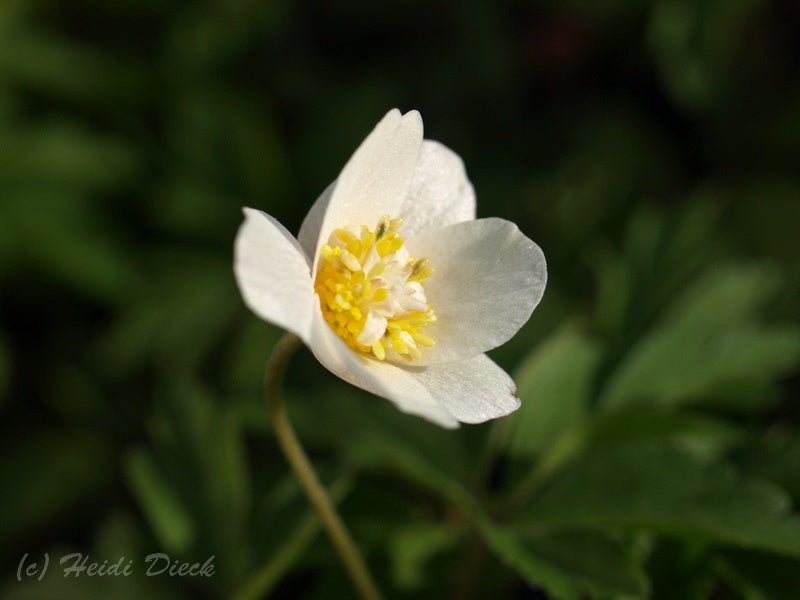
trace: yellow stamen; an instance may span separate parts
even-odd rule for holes
[[[433,273],[427,259],[407,259],[407,253],[401,252],[405,240],[397,233],[403,221],[385,216],[380,219],[374,232],[366,226],[335,229],[327,243],[321,246],[319,266],[315,280],[315,290],[319,297],[323,316],[330,326],[351,348],[382,361],[391,351],[393,357],[408,360],[418,359],[422,355],[421,348],[432,347],[436,342],[421,330],[437,319],[430,306],[425,312],[405,312],[396,301],[383,302],[395,296],[412,295],[424,303],[425,297],[419,286],[409,287],[408,282],[422,282]],[[385,318],[386,330],[375,330],[376,324],[380,328]],[[366,323],[370,322],[370,330],[364,331]]]

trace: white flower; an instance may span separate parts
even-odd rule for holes
[[[305,218],[297,239],[271,216],[248,207],[236,239],[234,270],[245,303],[260,317],[297,335],[327,369],[350,383],[392,401],[403,411],[415,414],[447,427],[457,427],[459,422],[476,423],[509,414],[520,406],[512,379],[483,353],[508,341],[528,319],[544,293],[547,269],[542,251],[512,223],[498,218],[475,219],[475,194],[459,157],[440,143],[423,139],[423,125],[418,111],[402,114],[395,108],[382,119],[349,160],[335,182],[326,189]]]

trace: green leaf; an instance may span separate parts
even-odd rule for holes
[[[661,0],[655,4],[649,29],[649,43],[662,79],[668,91],[679,104],[694,110],[706,110],[725,99],[724,94],[735,81],[733,76],[737,65],[736,59],[745,49],[747,27],[762,6],[761,0],[712,0],[698,4],[689,0]]]
[[[20,198],[12,196],[13,203],[19,203],[17,212],[31,207],[24,193],[32,188],[49,190],[58,195],[69,193],[109,189],[131,180],[138,170],[140,157],[131,145],[118,138],[107,135],[99,135],[69,120],[57,120],[34,127],[9,129],[3,132],[4,143],[0,148],[0,182],[9,186],[13,184],[21,187]],[[47,218],[46,214],[37,211],[32,214],[22,212],[20,216]]]
[[[718,386],[735,383],[767,382],[787,372],[800,361],[800,330],[794,327],[763,326],[756,321],[761,304],[774,292],[775,280],[771,272],[759,267],[730,267],[716,271],[679,298],[671,314],[637,344],[623,361],[608,383],[600,402],[605,406],[616,407],[642,402],[672,405],[713,394]]]
[[[142,448],[138,448],[129,452],[124,463],[128,484],[142,509],[153,532],[166,552],[185,553],[193,542],[195,535],[195,528],[192,518],[148,451]]]
[[[230,351],[224,361],[224,382],[227,389],[240,391],[254,397],[257,403],[257,410],[264,419],[268,415],[264,407],[259,388],[262,381],[266,363],[271,350],[282,335],[281,329],[254,318],[243,324],[234,340]]]
[[[568,465],[579,461],[583,456],[602,449],[635,442],[662,440],[669,440],[680,445],[700,458],[712,458],[719,455],[742,437],[742,433],[733,427],[712,419],[690,415],[678,415],[663,411],[638,408],[597,414],[565,430],[550,444],[537,462],[528,482],[538,488],[543,482]]]
[[[532,536],[522,536],[528,550],[561,570],[576,589],[584,593],[599,595],[621,595],[640,596],[645,595],[647,588],[647,581],[640,565],[636,565],[630,545],[626,540],[616,541],[605,536],[583,532]]]
[[[273,536],[273,543],[268,560],[251,573],[233,596],[237,600],[251,600],[267,596],[287,573],[299,560],[301,556],[322,531],[321,523],[317,514],[312,509],[307,509],[298,517],[288,518],[282,511],[286,509],[286,501],[292,501],[295,506],[305,504],[305,499],[300,493],[293,475],[282,484],[274,487],[279,492],[271,494],[267,497],[266,506],[269,510],[271,519],[281,518],[278,526],[283,528],[279,537]],[[334,503],[338,504],[351,492],[352,482],[347,476],[343,476],[330,486],[330,495]]]
[[[41,26],[35,28],[22,24],[0,22],[0,83],[13,84],[57,97],[65,98],[87,104],[95,110],[107,111],[111,107],[116,110],[133,105],[146,96],[145,92],[148,83],[139,64],[119,60],[117,53],[106,52],[78,43],[74,36],[60,37],[43,31]]]
[[[97,343],[96,352],[106,369],[119,376],[151,364],[157,369],[172,374],[189,372],[195,369],[228,331],[237,311],[243,310],[232,282],[229,262],[196,253],[189,255],[158,252],[152,259],[160,265],[152,273],[149,286],[141,286],[135,295],[127,298],[127,304],[119,314],[118,320]]]
[[[557,433],[583,416],[587,410],[592,378],[600,356],[598,345],[587,339],[580,333],[570,327],[561,330],[546,341],[529,356],[516,371],[515,377],[518,387],[518,394],[522,402],[521,408],[511,417],[513,421],[508,450],[513,454],[523,456],[535,454],[544,448]]]
[[[77,513],[82,505],[91,504],[96,495],[109,483],[114,474],[113,453],[104,440],[87,431],[81,431],[78,435],[57,431],[35,431],[25,436],[24,440],[4,452],[0,458],[0,481],[13,482],[14,493],[6,494],[0,514],[0,539],[5,547],[10,547],[12,541],[33,535],[57,519]]]
[[[745,472],[754,476],[766,478],[787,490],[796,500],[800,500],[800,453],[800,430],[778,425],[765,432],[759,444],[743,457],[742,467]]]
[[[355,446],[359,451],[357,457],[361,466],[391,470],[402,475],[420,486],[433,492],[458,510],[473,523],[490,548],[503,562],[520,573],[529,584],[546,588],[557,598],[577,598],[580,590],[587,589],[614,587],[609,581],[602,583],[595,582],[591,576],[593,569],[590,557],[579,569],[588,570],[587,580],[576,584],[572,581],[576,576],[575,570],[566,574],[564,566],[540,557],[528,549],[525,543],[512,532],[494,524],[483,511],[469,492],[457,481],[430,462],[411,445],[381,433],[377,433],[368,440],[362,438]],[[629,586],[623,586],[629,593],[634,587],[637,591],[641,589],[639,577],[615,574],[606,576],[608,580],[625,581]],[[610,556],[609,563],[613,563],[615,558]],[[601,568],[610,568],[608,563]],[[623,572],[627,568],[619,567]]]
[[[790,499],[785,492],[769,483],[736,477],[728,467],[718,464],[708,464],[687,451],[668,443],[642,442],[613,447],[593,453],[558,475],[525,509],[526,523],[530,526],[555,530],[624,528],[647,529],[670,535],[682,535],[717,543],[730,544],[800,557],[800,519],[790,513]]]
[[[452,549],[462,536],[457,529],[449,525],[431,522],[408,524],[397,530],[388,540],[388,550],[391,558],[393,578],[399,587],[406,590],[416,590],[425,589],[426,584],[430,582],[431,573],[425,573],[425,565],[436,555]]]
[[[800,589],[800,561],[758,552],[735,551],[731,550],[721,554],[717,558],[715,569],[729,586],[739,591],[744,600],[795,600]]]
[[[353,436],[352,444],[348,448],[348,456],[361,468],[393,472],[400,475],[423,488],[430,490],[447,502],[468,511],[474,504],[472,496],[452,474],[444,469],[429,455],[419,450],[413,443],[413,438],[404,438],[387,431],[364,430]]]
[[[698,541],[688,541],[677,539],[654,539],[652,535],[645,534],[637,537],[642,540],[641,549],[646,556],[646,566],[652,589],[652,600],[671,600],[678,598],[689,600],[707,600],[715,588],[716,578],[711,565],[713,554],[707,543]]]
[[[22,258],[22,264],[27,267],[29,262],[38,270],[60,283],[68,285],[79,293],[106,301],[117,302],[125,298],[125,291],[135,287],[139,282],[137,273],[119,245],[119,241],[110,236],[107,225],[99,212],[93,209],[82,195],[59,189],[38,188],[38,178],[47,175],[33,176],[37,185],[25,184],[21,188],[11,187],[4,192],[7,224],[13,250]],[[30,210],[31,205],[38,207],[35,211]]]
[[[216,560],[218,585],[224,588],[238,579],[244,566],[246,519],[250,507],[251,495],[241,424],[235,412],[218,404],[203,387],[191,381],[179,380],[172,384],[160,406],[160,410],[153,422],[153,435],[160,462],[194,521],[196,528],[196,542],[193,546],[193,552],[204,559],[214,553]]]
[[[325,393],[312,396],[290,387],[287,391],[287,406],[297,429],[306,442],[341,452],[357,465],[363,465],[372,468],[395,465],[394,453],[441,472],[455,480],[465,480],[471,473],[472,465],[463,445],[463,439],[458,434],[399,411],[389,402],[359,391],[324,373],[317,362],[308,363],[323,376],[328,387]]]
[[[532,536],[521,536],[512,532],[511,528],[503,528],[485,520],[478,527],[491,551],[505,564],[519,573],[530,586],[543,589],[554,598],[561,600],[576,600],[584,597],[587,593],[603,597],[616,595],[643,596],[648,586],[644,575],[621,545],[599,535],[583,533],[572,533]]]
[[[588,256],[594,271],[597,290],[593,323],[611,343],[613,353],[617,344],[623,349],[648,326],[665,306],[669,306],[704,265],[708,265],[715,255],[718,244],[713,235],[720,219],[719,203],[699,194],[690,199],[680,213],[669,213],[646,206],[638,209],[627,224],[621,253],[603,243]]]

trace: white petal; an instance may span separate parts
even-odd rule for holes
[[[314,293],[308,260],[296,240],[280,223],[266,213],[244,207],[245,222],[240,227],[234,244],[234,271],[240,291],[247,306],[261,318],[293,333],[305,340],[309,340],[313,315],[320,310]]]
[[[516,387],[511,377],[488,357],[482,354],[467,360],[413,369],[420,381],[432,396],[442,403],[449,413],[463,423],[479,423],[509,414],[519,408],[520,401],[516,394]]]
[[[303,249],[306,255],[310,259],[309,262],[313,264],[315,258],[314,254],[317,250],[317,242],[324,217],[334,189],[337,181],[334,181],[327,187],[314,203],[304,219],[298,234],[298,242]]]
[[[410,237],[430,227],[439,227],[463,221],[474,220],[476,215],[476,203],[474,189],[467,177],[463,163],[459,156],[441,143],[431,140],[423,140],[412,182],[399,214],[404,220],[400,233],[406,237]]]
[[[413,110],[402,116],[397,109],[392,109],[378,124],[362,143],[347,163],[338,177],[325,211],[313,256],[315,270],[321,243],[327,240],[333,229],[348,225],[374,227],[382,215],[398,215],[409,189],[422,142],[423,126],[419,113]]]
[[[392,364],[356,354],[333,332],[317,310],[312,331],[312,340],[309,346],[313,353],[323,366],[342,379],[360,388],[391,401],[402,411],[419,416],[445,427],[453,428],[458,426],[458,422],[424,386],[416,373]]]
[[[438,319],[423,331],[435,340],[436,346],[425,349],[421,359],[414,362],[421,365],[460,360],[481,354],[504,343],[513,336],[528,319],[543,295],[547,277],[545,258],[540,248],[520,231],[514,223],[496,218],[464,222],[437,229],[428,229],[406,242],[414,258],[428,257],[435,273],[424,282],[426,296]]]

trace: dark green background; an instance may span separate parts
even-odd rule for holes
[[[276,597],[350,598],[353,590],[277,449],[260,394],[262,368],[279,333],[245,310],[232,277],[232,243],[244,205],[264,209],[295,232],[309,207],[378,119],[391,107],[421,110],[429,136],[461,154],[478,195],[478,214],[512,219],[545,250],[550,278],[544,300],[518,336],[491,355],[517,378],[524,407],[511,418],[450,433],[411,417],[334,379],[304,349],[291,364],[286,395],[294,422],[389,598],[796,598],[800,583],[800,519],[788,512],[800,496],[800,322],[798,227],[800,193],[800,10],[793,0],[605,0],[594,2],[290,2],[286,0],[207,0],[198,2],[6,0],[0,4],[0,544],[2,598],[208,598],[273,591]],[[97,560],[135,559],[135,577],[63,579],[56,564],[43,582],[14,580],[21,556],[56,559],[77,550]],[[214,578],[144,578],[144,555],[159,551],[193,562],[215,555]]]

